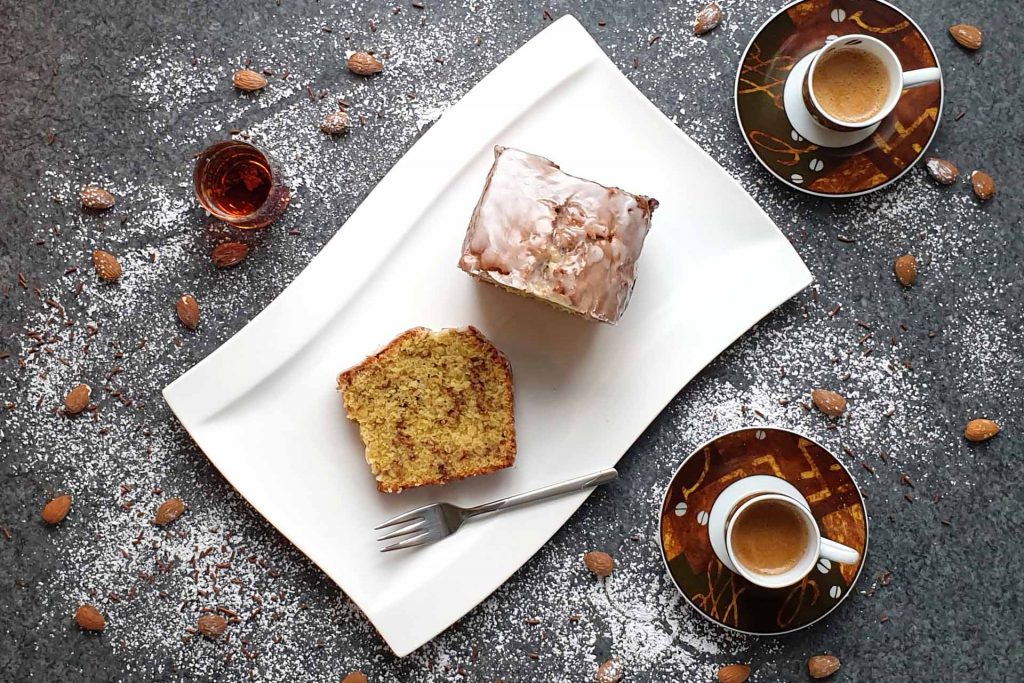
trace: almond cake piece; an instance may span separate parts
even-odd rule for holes
[[[505,356],[473,326],[433,331],[420,327],[405,331],[377,353],[338,375],[337,384],[349,419],[357,422],[366,449],[365,456],[381,492],[396,493],[408,488],[436,484],[491,472],[513,465],[516,449],[511,368]]]
[[[458,267],[476,278],[519,294],[539,298],[567,311],[608,323],[615,324],[626,310],[635,283],[637,263],[658,201],[569,175],[548,159],[512,148],[496,146],[495,159],[466,233]]]

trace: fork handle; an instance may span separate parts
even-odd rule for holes
[[[467,509],[465,513],[467,519],[478,515],[516,507],[562,495],[587,489],[609,482],[617,478],[618,474],[614,468],[609,468],[591,474],[578,477],[565,481],[501,499]]]

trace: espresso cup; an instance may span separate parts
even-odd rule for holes
[[[814,56],[808,68],[802,84],[802,93],[805,106],[813,118],[821,125],[836,131],[849,132],[863,130],[877,124],[893,111],[904,90],[940,81],[942,72],[936,67],[905,71],[893,50],[876,38],[860,34],[852,34],[831,39]],[[822,81],[820,69],[824,63],[827,69],[839,50],[859,50],[880,61],[885,83],[866,83],[856,74],[850,74],[851,79],[856,82],[849,87],[850,92],[856,87],[879,86],[885,89],[880,98],[881,102],[877,112],[867,118],[855,120],[844,119],[834,111],[830,112],[821,102],[815,89],[815,75]]]
[[[806,501],[792,485],[777,477],[762,475],[737,482],[721,493],[716,501],[708,526],[716,553],[725,566],[754,584],[769,589],[789,586],[802,580],[822,558],[841,564],[856,564],[860,554],[854,549],[823,537]]]

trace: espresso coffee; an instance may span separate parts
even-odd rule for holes
[[[741,512],[733,524],[731,540],[734,559],[752,573],[771,576],[783,574],[796,566],[805,555],[808,541],[808,532],[804,518],[789,504],[771,499],[754,503]]]
[[[867,121],[881,111],[890,93],[890,81],[886,68],[881,59],[869,52],[858,48],[843,47],[829,51],[818,60],[813,73],[813,93],[822,111],[837,120],[852,123]]]

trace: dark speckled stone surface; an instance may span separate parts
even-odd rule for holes
[[[1024,672],[1024,438],[1022,312],[1024,308],[1024,182],[1024,65],[1019,44],[1024,28],[1019,4],[997,0],[902,1],[935,44],[945,71],[948,102],[932,152],[955,161],[963,174],[980,167],[994,175],[999,194],[978,211],[939,211],[920,224],[900,211],[884,216],[899,196],[923,206],[936,190],[919,169],[875,199],[839,203],[794,194],[757,167],[734,124],[731,96],[735,64],[752,31],[781,3],[727,2],[725,22],[698,51],[686,34],[699,3],[582,1],[428,2],[421,21],[450,27],[460,46],[486,36],[479,53],[457,53],[415,78],[423,91],[449,86],[464,91],[548,22],[541,12],[576,15],[644,93],[741,180],[794,242],[820,283],[817,318],[838,302],[849,347],[857,349],[854,315],[881,327],[907,322],[899,358],[913,358],[913,399],[939,426],[939,435],[883,430],[855,445],[871,456],[879,475],[860,479],[869,495],[872,543],[859,590],[836,614],[806,631],[709,655],[700,676],[739,657],[753,666],[755,681],[804,681],[807,656],[828,650],[844,662],[836,681],[1010,681]],[[140,77],[126,64],[162,44],[193,44],[200,55],[217,54],[223,68],[258,42],[268,55],[296,53],[273,27],[307,17],[369,41],[368,20],[413,44],[424,29],[409,3],[327,3],[268,0],[146,3],[116,0],[94,3],[0,0],[0,345],[1,401],[18,404],[0,411],[0,523],[12,536],[0,542],[0,680],[284,680],[292,677],[248,661],[201,668],[173,654],[175,637],[143,649],[135,638],[85,637],[70,624],[69,590],[80,594],[88,580],[69,580],[60,533],[38,523],[38,511],[52,490],[75,490],[76,514],[86,518],[110,492],[84,469],[71,473],[22,411],[32,411],[40,367],[19,368],[28,321],[46,307],[31,291],[61,282],[75,234],[50,235],[49,225],[66,221],[30,198],[47,189],[47,172],[87,168],[106,176],[164,185],[180,183],[191,151],[152,131],[192,130],[224,91],[196,94],[183,109],[140,100],[132,90]],[[151,368],[161,380],[175,377],[214,349],[280,293],[419,134],[415,125],[385,118],[351,134],[350,141],[379,151],[344,159],[353,182],[329,210],[308,206],[291,214],[283,229],[301,229],[297,249],[280,249],[282,231],[243,266],[254,276],[241,282],[210,271],[197,253],[195,268],[152,286],[154,300],[170,303],[186,285],[204,302],[231,293],[239,307],[212,309],[213,330],[175,350],[170,315],[160,326],[166,348]],[[598,492],[542,552],[491,600],[501,610],[528,599],[549,574],[592,547],[622,547],[636,531],[649,535],[658,506],[649,493],[668,480],[676,461],[706,434],[684,424],[722,387],[747,388],[755,383],[741,361],[758,342],[747,339],[704,371],[649,428],[620,463],[621,479]],[[617,618],[590,607],[599,635],[559,652],[518,622],[494,627],[511,635],[473,640],[450,634],[439,647],[451,656],[442,666],[437,650],[416,661],[388,657],[371,629],[353,628],[331,646],[337,670],[317,670],[315,680],[339,680],[349,667],[366,669],[373,681],[466,680],[548,681],[591,680],[594,663],[622,649],[600,620]],[[226,499],[248,525],[247,546],[293,558],[292,585],[330,602],[340,594],[233,494],[185,436],[177,434],[165,485],[187,480],[207,495],[189,502],[200,512]],[[926,259],[918,286],[904,292],[888,276],[895,254],[968,229],[975,236],[934,265]],[[802,308],[815,302],[807,291],[761,324],[761,333],[800,336]],[[1004,432],[989,444],[968,447],[959,435],[965,420],[979,414],[997,416]],[[975,22],[985,31],[985,48],[966,54],[945,35],[949,24]],[[628,662],[626,680],[681,681],[691,669]],[[99,311],[106,333],[132,340],[146,333],[145,319]],[[141,425],[174,425],[174,418],[155,395],[127,417]],[[874,454],[889,449],[916,451],[905,462],[919,488],[899,486],[899,468],[882,465]],[[847,442],[811,415],[804,426],[836,449]],[[402,101],[402,86],[381,79],[381,102]],[[203,218],[191,211],[176,230],[201,235]],[[123,251],[150,244],[135,232],[116,239]],[[808,376],[788,387],[795,398],[820,378]],[[88,272],[87,240],[74,245],[82,272]],[[892,569],[892,585],[870,590],[874,576]],[[343,75],[323,75],[316,87],[346,83]],[[116,607],[122,624],[132,622],[131,602]],[[319,655],[295,654],[311,672]],[[115,540],[96,537],[94,547],[114,550]],[[108,221],[104,237],[119,236],[116,220]],[[990,337],[977,330],[988,322],[998,321]],[[971,345],[961,343],[964,329],[976,330]],[[251,125],[247,114],[223,127]],[[950,190],[974,201],[963,183]],[[857,236],[853,245],[836,240],[838,234]],[[964,298],[971,287],[985,296]]]

